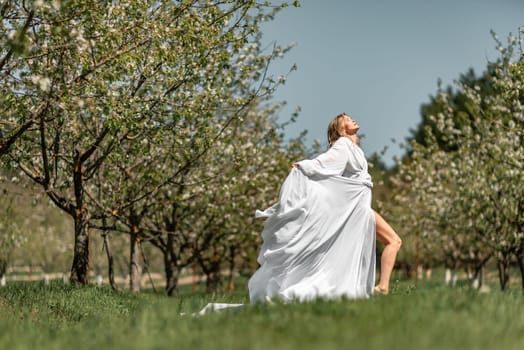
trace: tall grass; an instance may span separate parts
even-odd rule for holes
[[[417,285],[397,284],[392,294],[386,297],[379,296],[366,300],[320,300],[310,303],[255,305],[213,313],[201,317],[183,316],[179,314],[195,312],[209,302],[248,303],[245,291],[230,295],[182,294],[178,297],[170,298],[151,293],[134,294],[128,293],[117,294],[106,288],[65,286],[58,283],[47,286],[36,283],[15,284],[0,289],[0,349],[161,349],[408,349],[521,349],[524,344],[524,297],[518,288],[505,293],[495,291],[488,294],[481,294],[464,287],[452,289],[429,283]]]

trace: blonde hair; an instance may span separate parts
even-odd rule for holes
[[[344,136],[343,130],[345,120],[343,119],[346,115],[346,113],[342,113],[338,115],[334,118],[334,119],[330,121],[327,131],[327,135],[329,146],[330,147],[342,136]]]

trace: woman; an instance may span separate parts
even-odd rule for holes
[[[364,154],[358,145],[357,132],[360,126],[344,112],[332,120],[328,127],[328,139],[330,147],[328,151],[311,160],[304,160],[294,164],[291,172],[282,186],[278,203],[262,212],[257,211],[257,216],[266,218],[262,235],[264,241],[258,259],[260,267],[249,281],[250,302],[265,301],[277,298],[283,301],[338,297],[359,298],[368,297],[374,293],[388,294],[389,282],[396,256],[401,244],[400,238],[386,221],[371,208],[371,192],[372,184]],[[381,271],[379,283],[375,286],[375,239],[385,244],[381,260]]]

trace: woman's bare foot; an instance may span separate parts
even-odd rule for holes
[[[386,295],[388,294],[388,290],[377,285],[377,286],[374,287],[374,293],[379,294]]]

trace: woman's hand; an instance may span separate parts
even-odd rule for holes
[[[292,168],[299,168],[299,164],[298,163],[294,163],[292,166]]]

